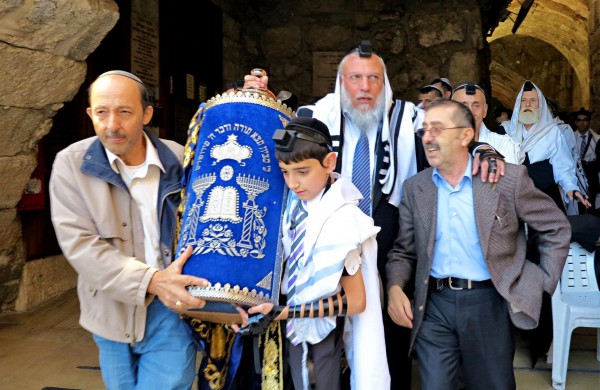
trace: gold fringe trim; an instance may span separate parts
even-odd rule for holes
[[[283,390],[283,350],[281,326],[281,321],[274,321],[269,326],[268,331],[259,337],[259,347],[262,347],[263,351],[261,381],[261,390]]]

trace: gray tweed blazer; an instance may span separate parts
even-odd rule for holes
[[[477,176],[473,181],[475,215],[479,240],[495,288],[507,301],[512,322],[519,328],[532,329],[538,325],[543,291],[553,294],[568,254],[571,233],[571,229],[567,219],[551,198],[535,188],[524,166],[507,163],[504,176],[494,188],[488,183],[483,183]],[[405,288],[413,276],[415,281],[413,330],[411,336],[411,352],[422,322],[427,300],[429,278],[432,266],[437,214],[437,188],[432,179],[432,167],[414,176],[405,182],[399,217],[400,229],[393,248],[389,253],[387,266],[388,290],[393,284]],[[539,266],[526,259],[526,242],[524,223],[541,233],[539,247],[541,259]]]

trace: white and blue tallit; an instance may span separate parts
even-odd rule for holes
[[[415,142],[415,128],[413,124],[413,118],[417,117],[420,110],[412,102],[404,101],[404,109],[400,118],[401,101],[397,100],[393,110],[389,116],[393,100],[393,95],[387,74],[385,72],[385,80],[384,93],[385,107],[381,135],[381,141],[385,144],[386,151],[385,162],[389,162],[389,166],[385,172],[379,172],[375,175],[379,178],[383,193],[388,195],[388,202],[396,207],[400,204],[402,195],[403,181],[417,173]],[[342,125],[341,92],[340,74],[338,72],[334,93],[328,94],[317,102],[314,106],[306,106],[313,111],[313,117],[320,120],[328,126],[331,135],[334,139],[339,139]],[[337,150],[339,143],[334,142],[334,149]],[[398,150],[398,145],[402,145],[402,150]],[[398,128],[398,133],[396,138],[396,128]],[[393,155],[397,158],[389,158]]]
[[[573,159],[575,163],[575,169],[578,187],[580,193],[587,197],[589,194],[589,187],[587,178],[581,162],[579,150],[577,148],[577,140],[574,132],[571,126],[565,123],[557,115],[554,120],[554,121],[560,129],[565,140],[570,148]],[[571,202],[565,205],[567,215],[579,215],[579,210],[577,202]]]
[[[340,280],[345,266],[348,274],[353,275],[361,268],[366,292],[366,310],[362,313],[350,316],[346,321],[351,320],[352,324],[351,333],[345,339],[347,356],[352,373],[351,382],[352,389],[389,389],[389,373],[386,357],[381,308],[379,280],[376,261],[377,257],[377,244],[375,238],[380,228],[375,226],[372,219],[364,214],[357,206],[361,195],[351,181],[333,173],[332,176],[338,179],[323,195],[307,202],[306,236],[304,242],[304,253],[298,264],[299,268],[293,302],[287,304],[298,304],[311,302],[333,295],[340,290]],[[306,343],[315,344],[323,340],[336,326],[336,317],[287,320],[289,325],[293,326],[295,335],[302,343],[306,352]],[[291,243],[289,232],[292,214],[296,204],[299,200],[291,190],[283,220],[282,238],[285,256],[289,255]],[[285,271],[282,285],[282,293],[287,294],[288,266]],[[307,368],[303,367],[305,374],[304,384],[308,383]]]
[[[532,83],[538,95],[539,107],[539,118],[537,123],[533,124],[528,131],[519,120],[524,83],[516,99],[511,120],[501,123],[508,135],[520,145],[519,163],[523,163],[527,154],[531,164],[548,159],[552,167],[554,181],[560,185],[564,194],[570,191],[578,190],[576,171],[576,165],[568,142],[558,125],[554,120],[548,108],[546,100],[542,92],[536,84]],[[566,195],[562,198],[567,205],[570,201]]]
[[[519,144],[514,141],[511,137],[506,134],[502,135],[489,130],[486,125],[482,122],[479,133],[478,141],[487,143],[497,151],[504,156],[505,162],[516,164],[520,164],[519,158],[520,148]]]

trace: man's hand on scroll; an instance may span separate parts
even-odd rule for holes
[[[159,270],[155,272],[151,279],[147,289],[147,293],[156,295],[164,305],[177,312],[182,312],[189,308],[202,308],[205,304],[204,300],[191,296],[185,287],[193,285],[205,286],[209,283],[206,279],[182,274],[183,267],[193,252],[193,248],[189,245],[184,252],[164,270]]]

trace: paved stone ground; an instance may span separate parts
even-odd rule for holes
[[[49,304],[33,312],[24,314],[6,314],[0,316],[0,390],[63,390],[68,389],[95,390],[104,389],[98,365],[97,350],[90,334],[78,326],[79,307],[75,291],[71,291]],[[596,359],[596,330],[581,328],[575,331],[573,335],[567,380],[567,390],[600,390],[600,363]],[[540,359],[533,370],[530,366],[528,353],[522,342],[518,341],[514,365],[518,389],[528,390],[551,389],[551,365]],[[414,383],[413,389],[418,390],[418,383]],[[419,377],[415,367],[414,378]]]

